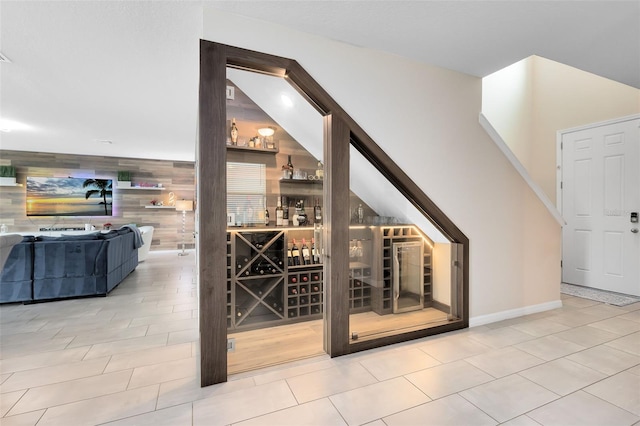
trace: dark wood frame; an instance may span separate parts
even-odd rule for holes
[[[199,136],[197,154],[197,181],[208,185],[198,185],[198,260],[201,378],[201,387],[227,381],[226,266],[226,95],[226,66],[284,78],[324,116],[325,138],[324,233],[326,259],[324,272],[326,293],[325,306],[325,349],[331,357],[468,327],[469,240],[426,195],[296,61],[290,59],[207,41],[200,41]],[[451,241],[462,246],[462,263],[457,266],[461,282],[455,295],[462,312],[462,320],[439,326],[372,340],[349,343],[348,264],[349,147],[350,143],[371,162],[421,212],[430,219]]]

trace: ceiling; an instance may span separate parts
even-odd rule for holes
[[[195,151],[198,74],[198,40],[202,33],[203,7],[209,7],[262,20],[359,46],[386,51],[426,63],[482,77],[533,54],[554,60],[640,89],[640,1],[339,1],[68,1],[0,1],[0,51],[12,62],[0,64],[0,115],[3,121],[12,120],[14,129],[10,132],[0,132],[0,146],[4,149],[193,161]]]

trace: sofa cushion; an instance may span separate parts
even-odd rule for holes
[[[59,237],[45,236],[38,236],[35,241],[58,241],[62,242],[67,241],[83,241],[94,240],[98,239],[98,233],[89,233],[91,234],[71,235],[63,235]]]

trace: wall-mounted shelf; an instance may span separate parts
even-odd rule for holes
[[[160,206],[148,205],[150,206],[145,206],[146,209],[174,209],[174,211],[176,207],[174,206]]]
[[[164,190],[167,188],[161,187],[116,187],[116,189],[121,190]]]
[[[260,153],[272,154],[276,154],[280,151],[276,148],[274,149],[260,148],[253,148],[245,146],[241,146],[227,145],[227,149],[233,151],[253,152]]]
[[[0,187],[23,187],[23,184],[17,183],[13,184],[0,184]]]
[[[323,180],[305,179],[286,179],[282,178],[278,181],[282,183],[303,184],[322,184]]]

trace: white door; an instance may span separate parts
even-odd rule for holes
[[[635,222],[640,211],[640,117],[607,124],[598,124],[577,130],[561,132],[562,166],[562,205],[563,215],[567,223],[563,229],[563,281],[569,283],[622,293],[640,296],[640,223]]]

